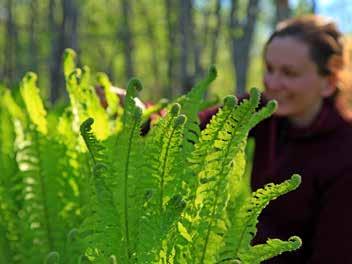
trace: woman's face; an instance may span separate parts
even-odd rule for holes
[[[287,117],[295,124],[299,126],[306,126],[310,124],[319,112],[321,107],[323,98],[331,95],[335,89],[328,77],[321,76],[318,72],[317,66],[310,58],[308,45],[296,38],[287,36],[288,37],[275,37],[267,47],[265,55],[265,59],[266,71],[264,76],[265,94],[268,99],[275,99],[278,103],[278,108],[275,114],[279,116],[283,116]]]

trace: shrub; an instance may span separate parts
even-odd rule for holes
[[[255,235],[257,220],[261,211],[270,201],[298,187],[300,180],[298,174],[278,185],[269,184],[251,194],[246,173],[245,150],[249,130],[275,110],[276,102],[271,102],[257,111],[260,95],[256,89],[251,89],[250,98],[239,103],[234,96],[225,97],[223,106],[203,131],[199,129],[198,113],[202,104],[205,90],[216,77],[216,67],[211,67],[207,76],[188,93],[167,106],[167,115],[154,124],[146,136],[140,136],[141,125],[147,117],[135,103],[136,94],[143,88],[139,80],[133,78],[128,84],[123,110],[109,89],[110,83],[105,74],[98,75],[110,103],[107,110],[101,106],[93,87],[89,67],[76,68],[73,51],[67,50],[64,56],[66,86],[71,103],[60,116],[52,110],[47,113],[36,85],[36,74],[29,73],[23,78],[20,89],[22,101],[17,103],[6,88],[1,88],[0,165],[0,263],[64,263],[259,263],[283,252],[298,249],[302,243],[297,236],[285,241],[270,238],[266,244],[252,246],[251,241]]]

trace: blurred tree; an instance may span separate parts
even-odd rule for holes
[[[165,87],[167,91],[164,93],[166,97],[171,98],[174,96],[174,91],[175,89],[173,85],[171,85],[175,83],[175,77],[174,71],[175,73],[176,51],[176,37],[177,35],[175,30],[178,17],[178,13],[173,11],[176,9],[177,1],[173,0],[165,0],[165,16],[166,24],[167,40],[166,44],[167,50],[167,83]]]
[[[193,5],[191,0],[179,0],[179,21],[180,43],[180,65],[179,63],[180,71],[180,80],[181,90],[177,93],[184,93],[190,90],[193,84],[193,75],[189,72],[191,71],[190,66],[192,66],[190,60],[192,56],[191,55],[193,52],[193,40],[194,38],[193,25],[194,27],[192,14],[193,10]]]
[[[290,17],[291,16],[291,12],[289,2],[289,0],[275,0],[276,11],[276,15],[275,19],[274,24],[275,25],[279,22]]]
[[[249,84],[261,86],[260,50],[267,34],[272,29],[277,1],[241,0],[224,1],[220,0],[136,0],[132,1],[124,0],[4,0],[0,2],[0,34],[5,37],[0,38],[0,82],[6,80],[14,86],[18,82],[25,71],[31,70],[39,72],[39,86],[44,88],[43,94],[52,102],[64,97],[63,76],[61,61],[64,48],[70,47],[78,51],[79,65],[89,65],[93,72],[105,70],[115,85],[125,87],[127,80],[134,75],[139,77],[147,88],[142,94],[143,99],[155,101],[162,97],[171,98],[188,90],[211,64],[216,63],[221,74],[211,88],[209,95],[213,93],[224,95],[234,91],[232,87],[237,87],[238,94],[242,93]],[[290,8],[293,15],[311,7],[312,0],[297,0],[297,4]],[[258,16],[259,2],[267,9]]]
[[[59,23],[56,18],[56,14],[57,4],[55,0],[49,0],[48,13],[48,18],[51,35],[51,57],[49,61],[50,69],[50,84],[51,82],[50,101],[55,102],[59,98],[60,94],[59,89],[63,83],[61,71],[61,58],[64,47],[63,38],[62,27],[59,26]]]
[[[146,25],[146,31],[148,42],[150,46],[149,52],[151,53],[150,60],[151,58],[151,68],[154,81],[155,79],[154,89],[159,90],[161,85],[160,80],[160,72],[159,68],[160,62],[159,51],[158,53],[159,48],[157,36],[157,32],[156,26],[154,22],[153,16],[149,11],[151,10],[146,2],[142,0],[137,0],[136,2],[139,7],[140,7],[142,20],[144,20]]]
[[[219,37],[220,30],[222,26],[222,16],[221,12],[222,2],[221,0],[217,0],[216,2],[215,11],[214,13],[216,18],[216,22],[214,27],[212,31],[211,41],[210,42],[211,47],[210,52],[210,62],[211,64],[215,64],[216,62],[218,50],[219,40],[218,41]]]
[[[237,95],[241,95],[245,93],[246,89],[247,79],[247,71],[249,64],[249,54],[252,44],[253,35],[257,19],[258,10],[258,6],[259,0],[250,0],[246,3],[245,10],[245,16],[241,18],[240,7],[240,1],[236,0],[231,0],[231,6],[229,23],[230,37],[232,56],[232,61],[234,65],[236,78],[236,86],[235,91]]]
[[[51,52],[51,64],[50,71],[51,81],[50,102],[55,102],[61,95],[62,97],[65,90],[63,88],[64,82],[62,67],[62,55],[65,48],[72,48],[78,51],[78,28],[79,8],[77,0],[60,0],[59,4],[56,0],[49,0],[49,7],[48,18],[51,31],[51,43],[52,47]],[[57,10],[61,10],[61,14],[57,14]]]
[[[133,54],[134,50],[133,35],[131,25],[131,19],[133,19],[132,8],[132,1],[126,0],[121,0],[122,6],[121,11],[122,25],[120,28],[120,34],[119,36],[124,44],[123,45],[124,62],[125,76],[128,79],[134,76],[134,67]]]
[[[17,60],[16,53],[17,55],[16,48],[18,45],[18,34],[14,16],[14,12],[13,12],[15,4],[13,0],[6,0],[6,28],[4,39],[5,39],[5,47],[4,51],[5,55],[4,68],[4,82],[11,86],[16,76],[16,64]]]
[[[39,64],[38,59],[38,41],[36,37],[38,34],[38,30],[37,26],[38,26],[39,13],[39,9],[38,0],[34,0],[30,1],[30,10],[31,10],[28,23],[29,25],[29,65],[31,65],[31,70],[37,73]]]

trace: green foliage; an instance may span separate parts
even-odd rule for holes
[[[75,53],[69,49],[64,56],[64,70],[70,103],[59,116],[51,110],[45,109],[36,84],[36,75],[32,73],[25,74],[20,89],[22,102],[17,103],[6,88],[0,88],[0,132],[0,259],[1,263],[183,263],[209,263],[224,262],[259,263],[283,252],[297,249],[301,244],[300,238],[294,237],[286,241],[271,238],[266,244],[251,246],[250,242],[254,237],[259,214],[270,201],[298,187],[300,180],[298,174],[280,184],[270,184],[251,194],[249,186],[250,167],[246,162],[248,150],[247,138],[249,130],[275,110],[276,102],[270,102],[262,108],[257,110],[261,94],[255,89],[251,90],[250,98],[239,103],[234,96],[225,97],[223,106],[203,131],[199,130],[198,112],[202,106],[204,94],[208,85],[216,78],[216,69],[212,65],[207,76],[187,94],[168,106],[166,115],[153,124],[146,136],[141,137],[141,126],[155,109],[144,112],[138,106],[135,99],[143,87],[139,80],[133,79],[129,81],[123,107],[117,106],[118,100],[110,91],[111,84],[106,75],[99,73],[98,78],[107,95],[108,107],[104,110],[95,92],[88,67],[76,68]],[[49,120],[47,114],[56,117]]]

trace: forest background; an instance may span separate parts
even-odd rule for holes
[[[65,48],[73,48],[78,54],[79,64],[89,66],[93,72],[106,72],[114,85],[125,88],[127,80],[136,75],[141,80],[146,88],[141,96],[144,101],[156,101],[162,98],[173,98],[189,90],[194,83],[200,78],[211,64],[216,64],[220,75],[210,89],[209,98],[231,94],[241,94],[250,87],[262,88],[261,78],[263,69],[262,58],[263,44],[277,22],[287,17],[318,12],[320,3],[329,1],[298,0],[161,0],[0,0],[0,62],[0,83],[15,90],[26,71],[38,72],[42,95],[48,103],[63,102],[68,98],[65,92],[62,65],[62,55]],[[348,5],[352,5],[349,1],[341,1],[341,12]]]

